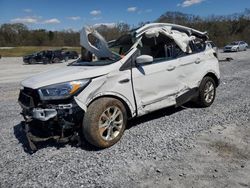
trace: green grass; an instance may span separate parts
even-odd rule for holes
[[[31,54],[35,52],[37,52],[43,50],[51,50],[60,49],[62,48],[66,50],[73,50],[78,52],[79,54],[81,50],[81,48],[79,47],[58,47],[40,46],[23,46],[19,47],[15,47],[10,49],[0,49],[0,55],[3,57],[21,57],[25,55]]]

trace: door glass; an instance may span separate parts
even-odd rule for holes
[[[146,37],[145,35],[143,36],[141,41],[141,45],[138,45],[138,48],[140,52],[140,55],[148,55],[152,56],[154,60],[153,63],[157,63],[162,61],[163,60],[169,60],[173,59],[186,55],[186,53],[182,51],[178,45],[171,39],[164,35],[160,33],[156,38],[156,36],[152,37]]]

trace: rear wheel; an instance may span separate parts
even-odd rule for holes
[[[216,86],[215,82],[212,78],[207,76],[208,77],[204,77],[200,85],[199,90],[199,94],[198,98],[197,103],[200,107],[209,107],[214,101],[216,94]]]
[[[36,62],[36,60],[32,58],[31,58],[28,63],[31,64],[37,63]]]
[[[84,136],[88,142],[97,147],[102,148],[106,148],[111,146],[118,142],[122,136],[126,126],[127,120],[127,115],[126,110],[123,104],[119,100],[111,98],[100,98],[95,101],[89,106],[87,111],[84,116],[83,125],[83,132]]]
[[[60,61],[60,59],[58,58],[54,58],[52,62],[55,63],[59,63]]]

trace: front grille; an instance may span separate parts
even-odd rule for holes
[[[29,108],[33,108],[35,107],[34,104],[33,98],[27,94],[22,90],[21,90],[19,95],[19,99],[18,100],[20,104],[24,107]]]
[[[40,101],[39,95],[37,91],[38,90],[36,90],[29,88],[25,87],[24,89],[20,91],[19,98],[20,99],[18,99],[20,103],[26,107],[31,108],[35,107],[36,106],[37,106]]]

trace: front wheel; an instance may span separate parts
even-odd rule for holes
[[[199,94],[198,98],[197,103],[200,107],[209,107],[214,101],[216,94],[216,85],[214,79],[211,79],[213,78],[206,76],[208,77],[204,77],[200,85],[199,90]]]
[[[119,100],[111,98],[100,98],[93,102],[88,108],[83,120],[83,134],[87,141],[91,144],[99,148],[106,148],[111,146],[118,142],[122,136],[126,126],[127,120],[127,113],[125,108],[123,104]]]

